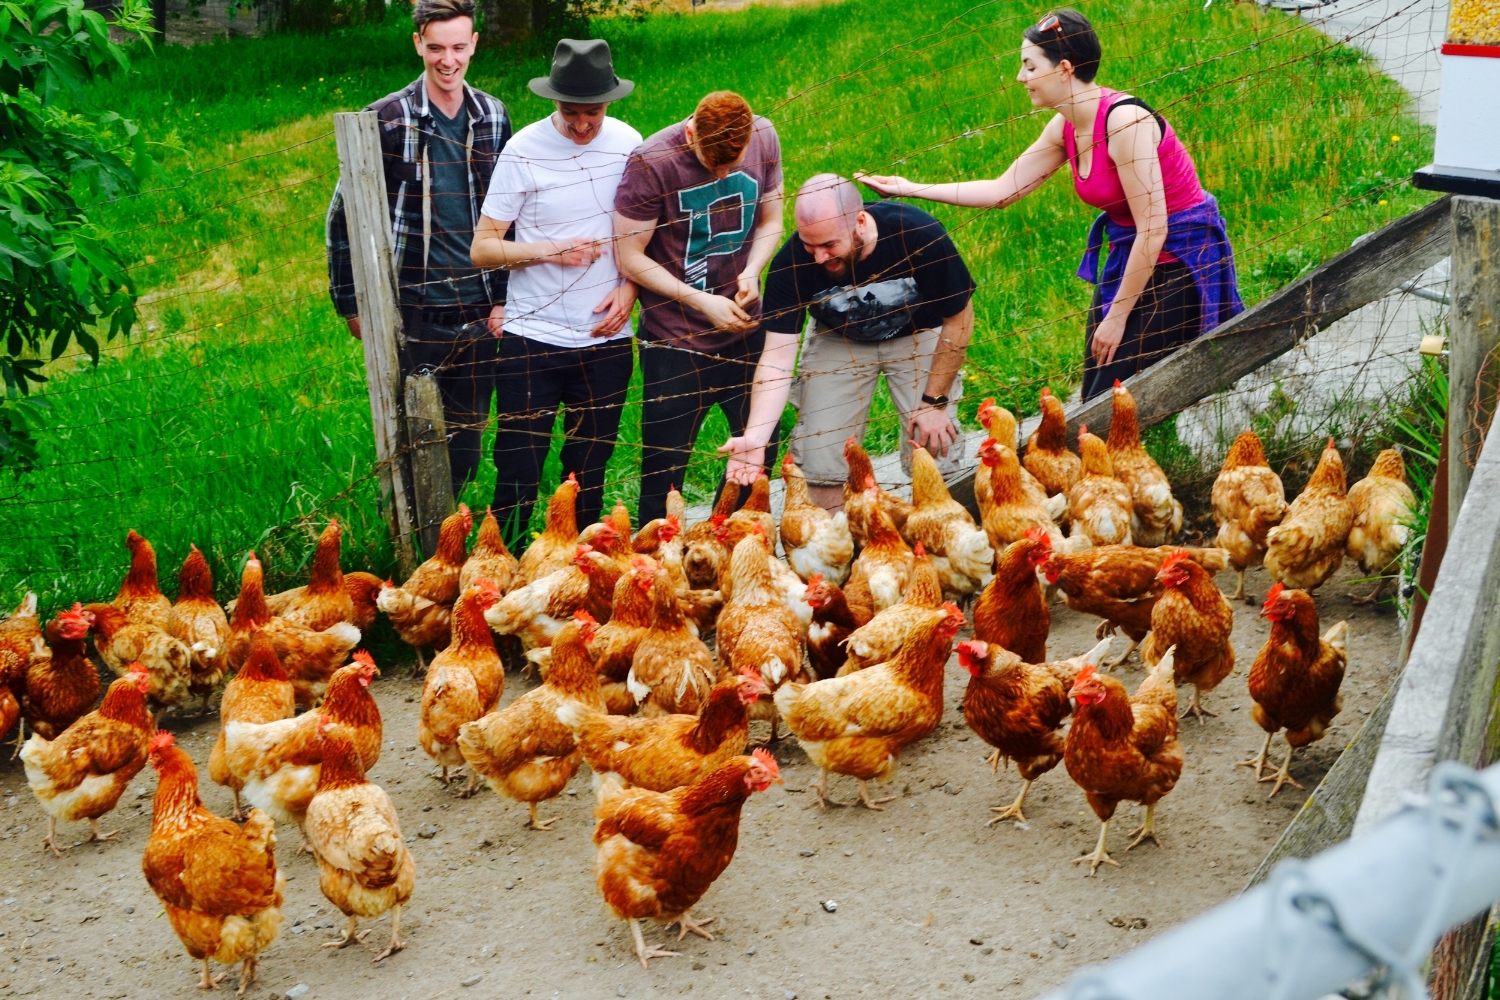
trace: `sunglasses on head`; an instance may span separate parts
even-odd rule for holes
[[[1068,35],[1061,23],[1056,13],[1048,13],[1036,24],[1036,29],[1041,32],[1056,31],[1058,43],[1065,53],[1071,52]]]

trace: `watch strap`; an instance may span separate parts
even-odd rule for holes
[[[930,396],[924,393],[920,398],[923,403],[930,406],[946,406],[950,401],[948,395]]]

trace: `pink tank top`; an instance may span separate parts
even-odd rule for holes
[[[1071,122],[1064,121],[1065,147],[1077,194],[1085,203],[1106,213],[1115,224],[1134,227],[1135,223],[1115,165],[1109,154],[1106,136],[1106,123],[1110,109],[1122,94],[1101,87],[1102,94],[1093,129],[1092,161],[1088,178],[1080,177],[1075,130]],[[1205,199],[1192,159],[1170,125],[1166,122],[1158,153],[1169,215],[1197,206]],[[1160,259],[1164,261],[1176,260],[1172,255],[1163,253]]]

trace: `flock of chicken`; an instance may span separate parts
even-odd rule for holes
[[[647,918],[710,938],[691,910],[733,858],[743,802],[779,779],[778,763],[764,748],[745,754],[752,718],[789,729],[821,772],[812,788],[826,809],[831,773],[856,778],[859,804],[880,810],[866,783],[891,779],[903,748],[933,733],[942,717],[944,670],[965,617],[955,602],[972,601],[973,638],[956,643],[959,662],[971,675],[962,706],[970,728],[993,747],[992,767],[1014,760],[1025,785],[990,821],[1019,820],[1030,784],[1061,761],[1102,822],[1097,848],[1074,861],[1117,865],[1105,850],[1109,823],[1119,801],[1140,802],[1145,815],[1130,847],[1154,836],[1154,807],[1181,776],[1176,686],[1192,685],[1191,711],[1203,722],[1202,697],[1233,671],[1232,610],[1212,574],[1231,565],[1240,573],[1263,563],[1275,580],[1262,610],[1272,629],[1248,676],[1265,745],[1250,765],[1259,780],[1288,784],[1292,751],[1319,738],[1340,708],[1347,623],[1321,633],[1311,594],[1348,556],[1373,575],[1385,572],[1404,544],[1413,501],[1398,452],[1383,451],[1367,478],[1346,493],[1342,461],[1331,440],[1305,490],[1289,505],[1253,431],[1237,439],[1212,490],[1220,548],[1170,548],[1183,519],[1166,477],[1140,444],[1134,401],[1117,383],[1108,443],[1080,428],[1077,453],[1069,449],[1061,401],[1043,391],[1043,420],[1019,462],[1015,416],[986,400],[977,491],[981,524],[951,497],[932,457],[916,448],[910,505],[876,486],[868,457],[852,438],[843,511],[814,506],[801,471],[787,458],[783,517],[772,518],[768,478],[757,480],[744,503],[730,483],[709,520],[686,527],[683,498],[673,490],[666,517],[633,530],[624,506],[579,532],[572,476],[550,498],[545,527],[517,561],[487,512],[471,551],[472,514],[463,506],[442,525],[438,551],[401,586],[341,569],[338,521],[321,533],[308,585],[267,597],[261,563],[251,552],[228,615],[216,602],[208,563],[194,546],[181,570],[176,604],[160,592],[153,546],[132,530],[130,569],[113,603],[76,604],[41,627],[34,593],[0,627],[0,721],[33,729],[20,751],[30,787],[50,817],[45,845],[57,854],[56,822],[89,820],[92,839],[109,839],[97,825],[148,759],[160,776],[143,871],[210,989],[210,961],[241,964],[240,993],[254,980],[256,957],[278,934],[284,882],[274,856],[277,824],[296,826],[320,868],[320,889],[350,920],[335,948],[363,939],[356,921],[391,913],[391,937],[376,962],[401,949],[399,911],[412,895],[417,872],[388,795],[365,777],[382,750],[382,715],[368,687],[378,668],[356,645],[380,612],[413,648],[435,650],[426,667],[418,738],[447,785],[467,765],[464,797],[484,783],[528,807],[531,827],[549,828],[537,806],[561,793],[585,759],[598,775],[597,884],[610,911],[630,925],[640,962],[674,953],[645,945],[638,921]],[[225,677],[209,776],[234,792],[234,822],[204,809],[193,763],[155,723],[150,711],[208,699]],[[1074,610],[1102,618],[1096,648],[1067,660],[1047,660],[1052,590]],[[506,658],[522,649],[543,683],[500,709]],[[1132,695],[1108,672],[1138,647],[1148,673]],[[1278,773],[1265,773],[1271,736],[1284,729],[1290,750]],[[88,641],[117,676],[96,710],[100,677],[88,653]],[[1124,657],[1101,663],[1115,630],[1132,640]]]

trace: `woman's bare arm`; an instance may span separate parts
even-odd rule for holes
[[[998,179],[924,184],[894,175],[869,175],[855,172],[854,178],[881,194],[890,197],[913,197],[965,207],[994,208],[1007,207],[1039,188],[1066,160],[1063,138],[1063,117],[1056,114],[1036,140],[1015,160]]]

